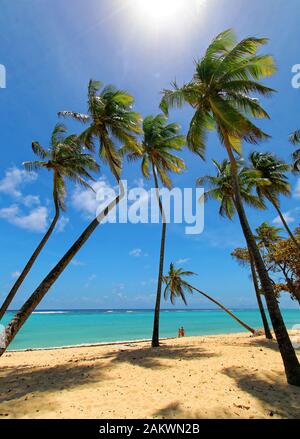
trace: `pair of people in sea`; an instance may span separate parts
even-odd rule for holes
[[[184,337],[185,335],[185,331],[183,327],[182,325],[182,327],[178,329],[178,335],[179,339],[180,337]]]

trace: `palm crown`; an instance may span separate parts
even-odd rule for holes
[[[282,229],[275,226],[270,225],[268,222],[263,222],[260,226],[256,228],[256,234],[255,238],[257,241],[260,247],[263,247],[268,248],[272,245],[276,244],[277,243],[282,239],[280,235],[282,231]]]
[[[226,159],[219,163],[216,160],[212,161],[217,169],[217,176],[206,175],[197,179],[197,184],[200,185],[206,184],[209,188],[205,193],[205,198],[212,198],[220,203],[220,207],[219,212],[221,216],[226,216],[230,219],[232,218],[236,210],[234,199],[235,195],[232,180],[230,162]],[[265,208],[263,202],[256,196],[252,192],[254,186],[261,180],[260,173],[252,169],[242,167],[242,161],[238,161],[239,169],[238,176],[241,196],[243,201],[250,206],[261,209]]]
[[[294,163],[293,164],[293,171],[296,172],[300,172],[300,149],[296,150],[292,155]],[[300,143],[300,130],[296,130],[290,137],[290,142],[291,140],[292,144],[296,145]]]
[[[129,154],[129,159],[134,160],[142,158],[141,169],[145,178],[150,178],[150,168],[155,169],[162,183],[169,188],[172,186],[171,180],[168,174],[171,172],[178,173],[182,172],[185,168],[185,164],[183,160],[171,152],[175,151],[180,151],[186,142],[185,136],[179,135],[180,130],[180,126],[175,123],[167,124],[167,118],[163,115],[159,115],[155,116],[149,116],[144,119],[143,124],[143,128],[144,136],[142,142],[138,151]]]
[[[54,171],[54,182],[53,193],[54,199],[57,203],[60,209],[65,210],[66,185],[65,180],[66,178],[75,183],[87,188],[92,189],[85,179],[94,180],[90,173],[99,171],[99,167],[96,161],[90,154],[85,152],[82,148],[80,140],[77,135],[72,135],[66,136],[67,128],[61,124],[57,124],[54,129],[51,136],[50,148],[46,149],[40,145],[40,143],[36,141],[32,143],[32,150],[42,160],[36,161],[30,161],[24,162],[24,166],[29,172],[43,168]]]
[[[99,140],[99,154],[102,160],[108,164],[115,177],[119,180],[121,169],[121,157],[116,141],[126,146],[127,149],[136,150],[138,149],[136,138],[136,134],[141,133],[141,116],[136,112],[132,111],[132,107],[135,99],[125,91],[116,88],[110,85],[102,88],[102,83],[98,81],[90,80],[88,87],[88,115],[70,111],[63,111],[58,114],[65,117],[70,117],[81,122],[90,124],[88,128],[81,133],[80,138],[86,147],[91,150],[95,150],[95,141]]]
[[[271,201],[275,201],[278,206],[279,203],[278,198],[279,194],[290,196],[290,186],[286,172],[290,171],[290,166],[282,161],[276,158],[273,154],[269,153],[251,152],[250,159],[253,168],[260,172],[262,180],[257,182],[256,190],[261,199],[265,197]]]
[[[247,38],[237,43],[233,30],[226,30],[213,40],[202,59],[196,63],[194,76],[190,82],[179,88],[175,81],[172,90],[164,90],[161,105],[162,110],[167,114],[169,106],[181,107],[186,102],[194,108],[195,112],[190,125],[187,140],[189,148],[204,158],[205,154],[206,133],[208,129],[216,129],[223,144],[225,136],[227,136],[231,147],[239,153],[241,149],[240,141],[245,140],[253,144],[269,136],[251,122],[250,118],[269,118],[268,114],[261,106],[258,100],[253,98],[250,94],[255,93],[266,96],[270,95],[274,91],[257,81],[262,78],[272,74],[276,70],[272,56],[266,55],[258,55],[257,51],[262,45],[266,44],[268,40],[264,38]]]
[[[185,271],[181,268],[176,268],[172,262],[169,269],[168,275],[163,277],[164,282],[166,285],[164,292],[164,296],[165,300],[171,299],[169,300],[173,305],[176,298],[180,298],[187,306],[186,296],[185,298],[186,293],[193,294],[193,289],[182,277],[188,277],[196,274],[190,271]]]

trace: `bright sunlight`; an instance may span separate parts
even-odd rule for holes
[[[147,21],[152,22],[166,22],[171,21],[175,18],[180,17],[180,13],[183,11],[186,6],[186,1],[182,0],[135,0],[132,2],[136,13],[141,17],[144,17]]]

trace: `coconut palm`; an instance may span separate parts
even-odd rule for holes
[[[219,302],[201,290],[193,286],[182,278],[189,277],[196,274],[190,271],[185,271],[181,268],[176,268],[172,262],[169,269],[168,275],[163,278],[164,282],[166,285],[164,292],[164,296],[165,300],[169,300],[174,305],[176,297],[180,299],[187,305],[186,294],[195,291],[214,303],[228,314],[235,320],[245,328],[253,334],[257,331],[241,320],[223,305]]]
[[[298,149],[292,154],[293,160],[293,170],[295,173],[300,172],[300,149]],[[290,140],[293,145],[296,145],[300,143],[300,130],[296,130],[290,137]]]
[[[280,240],[281,242],[282,238],[280,234],[283,230],[284,229],[269,224],[268,222],[263,222],[262,224],[255,229],[256,235],[255,233],[255,238],[260,248],[265,247],[266,249],[270,249],[273,245],[276,245]]]
[[[273,154],[269,153],[252,152],[250,155],[250,160],[253,167],[255,169],[261,173],[261,177],[270,184],[260,185],[259,180],[256,189],[260,198],[269,200],[276,210],[287,232],[297,248],[300,250],[300,246],[289,227],[280,208],[279,195],[290,196],[290,185],[288,181],[288,177],[284,174],[290,170],[290,166],[277,158]]]
[[[197,184],[201,186],[206,184],[209,188],[205,193],[205,199],[212,198],[219,202],[220,206],[219,213],[221,216],[225,216],[231,220],[233,217],[236,211],[234,191],[232,183],[230,162],[227,160],[223,160],[221,164],[214,160],[213,162],[217,170],[217,176],[212,176],[208,175],[197,179]],[[260,178],[260,173],[255,170],[242,167],[242,161],[238,162],[239,168],[238,175],[241,198],[243,203],[256,208],[264,209],[265,207],[261,199],[253,194],[252,191],[256,183]],[[254,287],[259,308],[265,332],[266,337],[271,339],[272,337],[266,316],[257,282],[256,270],[253,257],[250,257],[249,259]]]
[[[185,137],[179,134],[180,130],[180,126],[174,123],[168,124],[166,116],[160,114],[156,116],[149,116],[144,119],[143,126],[144,137],[139,151],[128,155],[130,160],[141,159],[141,168],[143,176],[148,179],[153,175],[162,221],[162,229],[157,288],[152,340],[152,347],[159,347],[159,324],[162,282],[164,264],[164,260],[166,233],[166,219],[164,209],[161,198],[159,194],[159,179],[163,185],[170,189],[172,184],[169,174],[171,172],[178,173],[182,172],[185,167],[184,161],[172,153],[181,150],[185,143]]]
[[[258,55],[258,49],[268,41],[267,39],[250,37],[236,43],[235,33],[231,30],[227,30],[216,37],[209,46],[204,55],[195,65],[195,73],[191,81],[180,88],[175,82],[172,90],[164,90],[161,107],[167,115],[169,107],[180,107],[186,103],[190,105],[194,111],[187,137],[188,144],[192,150],[196,151],[203,157],[205,156],[206,138],[208,129],[216,129],[221,143],[225,146],[230,162],[237,210],[242,229],[246,239],[248,248],[252,251],[262,288],[264,291],[270,315],[284,365],[288,382],[300,386],[300,365],[286,328],[277,302],[274,295],[274,290],[252,232],[242,203],[238,178],[238,169],[235,154],[241,155],[241,141],[256,143],[270,137],[253,123],[252,118],[269,118],[268,114],[262,107],[257,99],[253,98],[253,92],[267,97],[274,91],[262,84],[259,80],[274,73],[276,69],[273,58],[268,55]]]
[[[138,113],[132,111],[132,107],[134,100],[127,92],[116,89],[112,86],[106,87],[99,94],[100,82],[90,81],[88,89],[88,115],[70,112],[62,113],[85,123],[89,123],[89,126],[80,137],[80,141],[84,142],[89,149],[93,149],[97,140],[99,143],[99,150],[100,156],[103,161],[108,163],[112,173],[119,183],[120,191],[119,195],[109,203],[107,207],[96,216],[66,253],[44,279],[17,313],[5,329],[5,336],[6,340],[5,347],[0,350],[0,356],[4,353],[8,346],[32,312],[38,305],[54,283],[102,221],[116,205],[124,197],[125,193],[124,188],[120,180],[121,166],[121,159],[118,149],[117,142],[126,145],[127,150],[132,148],[137,150],[138,146],[134,136],[141,131],[140,123],[141,119]]]
[[[94,158],[89,154],[83,151],[77,136],[75,135],[66,136],[67,131],[65,126],[61,124],[57,124],[53,130],[49,149],[45,149],[37,142],[32,142],[32,150],[37,155],[40,160],[38,161],[25,162],[24,165],[28,171],[34,171],[44,169],[53,172],[53,199],[55,214],[51,223],[43,238],[30,258],[8,294],[0,310],[0,319],[2,318],[15,296],[17,292],[52,233],[59,219],[61,211],[65,210],[66,185],[65,180],[67,179],[77,183],[84,187],[91,188],[85,179],[93,179],[89,172],[96,172],[100,169]]]
[[[273,339],[271,332],[262,301],[258,278],[254,260],[252,256],[247,248],[236,248],[231,254],[237,261],[241,266],[250,266],[252,279],[261,316],[263,324],[265,335],[267,339]]]

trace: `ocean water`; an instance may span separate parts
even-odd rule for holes
[[[152,338],[153,311],[147,310],[87,310],[47,311],[36,311],[27,321],[20,331],[11,345],[9,349],[25,349],[58,347],[83,344],[135,340]],[[246,332],[242,326],[221,310],[173,310],[161,310],[160,331],[160,337],[176,337],[178,328],[183,325],[187,336],[242,332]],[[258,310],[232,310],[241,319],[254,328],[261,328],[262,324]],[[283,316],[289,329],[300,322],[300,309],[283,310]],[[10,311],[4,317],[3,324],[7,323],[12,317],[14,313]]]

